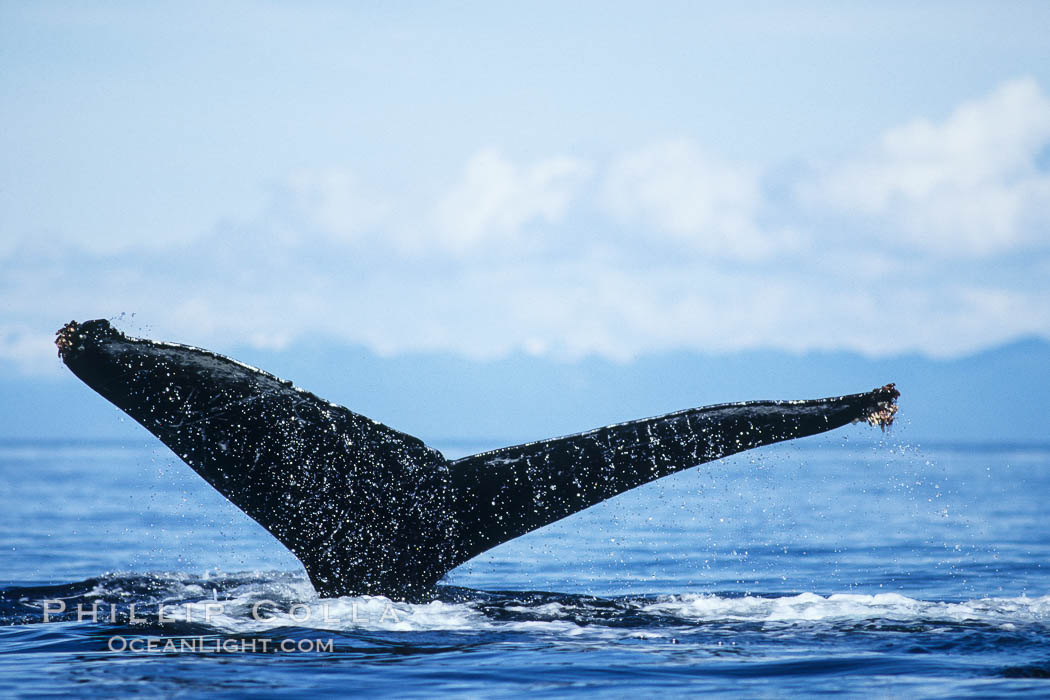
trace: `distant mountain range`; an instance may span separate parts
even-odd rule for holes
[[[480,363],[448,355],[422,354],[382,358],[364,349],[317,341],[274,352],[237,347],[229,352],[235,358],[263,368],[335,402],[434,443],[510,443],[575,432],[611,423],[712,403],[765,398],[807,398],[865,391],[893,380],[902,393],[897,431],[906,441],[1050,442],[1050,342],[1029,338],[958,359],[940,360],[914,355],[872,359],[846,352],[793,354],[779,351],[753,351],[724,355],[678,352],[646,356],[624,364],[598,358],[567,362],[521,355]],[[0,439],[140,439],[148,434],[68,373],[48,378],[23,378],[0,366]]]

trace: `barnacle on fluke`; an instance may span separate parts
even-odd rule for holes
[[[890,383],[872,392],[875,402],[865,419],[870,425],[879,427],[884,430],[892,424],[898,409],[896,402],[900,395],[894,384]]]
[[[127,337],[103,320],[71,322],[58,331],[56,341],[61,358],[78,377],[149,430],[226,497],[274,535],[301,560],[318,592],[324,596],[370,594],[405,600],[427,599],[435,583],[449,570],[488,549],[657,478],[743,450],[818,433],[861,420],[884,428],[892,423],[899,394],[892,383],[867,393],[804,401],[757,401],[701,407],[450,460],[418,439],[326,401],[268,373],[200,348]]]

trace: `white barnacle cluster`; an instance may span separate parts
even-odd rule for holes
[[[884,430],[891,425],[898,410],[898,406],[893,401],[885,401],[879,403],[876,408],[866,416],[866,420],[870,425],[879,427]]]

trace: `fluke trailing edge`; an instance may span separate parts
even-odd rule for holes
[[[892,422],[899,394],[891,384],[867,393],[804,401],[761,401],[710,406],[614,425],[575,435],[504,448],[451,461],[419,440],[320,398],[270,374],[203,349],[127,337],[103,320],[68,323],[55,339],[63,362],[82,380],[149,430],[221,493],[269,531],[301,560],[320,595],[376,594],[404,600],[424,600],[444,573],[490,548],[645,483],[680,470],[758,446],[818,433],[861,420],[884,427]]]

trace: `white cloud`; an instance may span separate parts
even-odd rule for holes
[[[821,178],[802,187],[805,199],[814,207],[830,207],[880,218],[886,225],[886,235],[895,242],[937,254],[982,256],[1050,242],[1050,174],[1038,169],[1037,156],[1050,145],[1050,101],[1032,79],[1020,79],[1005,84],[986,97],[960,105],[945,121],[936,124],[923,119],[888,131],[869,153],[825,171]]]
[[[570,356],[592,353],[623,359],[649,352],[685,348],[720,351],[769,346],[796,350],[846,348],[878,355],[911,350],[946,356],[1031,334],[1050,337],[1050,278],[1046,250],[1024,249],[1047,231],[1034,225],[1032,207],[1046,211],[1046,180],[1032,160],[1048,139],[1045,96],[1030,81],[1019,81],[957,111],[942,124],[916,123],[891,131],[874,151],[826,171],[818,183],[810,183],[816,215],[807,220],[764,196],[762,173],[753,168],[713,158],[688,141],[664,142],[612,159],[595,188],[585,187],[591,170],[584,160],[561,155],[518,164],[489,149],[469,159],[460,179],[439,197],[374,192],[368,180],[342,168],[303,171],[288,177],[264,218],[234,225],[218,224],[209,234],[165,249],[88,252],[47,241],[0,259],[0,367],[33,373],[57,366],[50,336],[64,321],[139,312],[133,333],[230,350],[239,344],[279,347],[316,334],[387,354],[440,350],[470,357],[492,357],[515,351]],[[834,237],[821,221],[829,212],[827,203],[886,222],[899,239]],[[774,218],[825,243],[808,248],[763,222]],[[988,213],[1015,206],[1019,212],[1000,229],[989,232]],[[1005,251],[991,265],[978,256],[982,251]],[[901,254],[901,245],[910,241],[922,254]],[[627,223],[628,236],[612,223],[609,213]],[[867,225],[871,223],[847,212],[844,222]]]
[[[747,166],[721,160],[703,152],[689,140],[675,140],[652,145],[622,157],[613,164],[604,184],[603,202],[607,210],[628,224],[658,232],[703,253],[723,257],[750,259],[766,257],[794,244],[794,237],[784,232],[765,230],[756,223],[762,203],[759,170]]]
[[[486,258],[483,263],[402,258],[368,253],[346,256],[338,244],[318,242],[313,257],[269,256],[265,238],[257,245],[230,252],[230,258],[207,259],[212,243],[152,258],[71,256],[59,264],[59,275],[27,274],[19,289],[0,290],[0,306],[11,309],[12,291],[28,302],[20,315],[3,318],[0,329],[0,364],[24,373],[58,368],[50,336],[65,320],[110,316],[123,310],[139,312],[122,326],[132,333],[230,351],[240,344],[278,348],[298,339],[320,337],[364,346],[383,354],[438,351],[474,358],[489,358],[520,350],[569,358],[593,353],[620,360],[674,348],[730,352],[746,348],[775,347],[793,350],[850,349],[876,355],[913,351],[950,356],[1029,334],[1050,335],[1050,280],[1022,289],[943,273],[927,280],[928,268],[868,279],[817,260],[798,270],[784,265],[748,270],[715,260],[675,259],[641,266],[627,254],[613,260],[600,251],[583,250],[569,257]],[[233,264],[253,274],[234,278],[224,274]],[[132,267],[135,274],[114,274]]]
[[[462,252],[476,247],[494,238],[503,240],[512,239],[519,230],[534,221],[556,223],[563,217],[570,203],[590,173],[590,167],[582,160],[564,156],[550,157],[520,168],[493,149],[478,152],[468,161],[461,180],[437,205],[436,219],[442,233],[441,242],[453,251]]]
[[[315,228],[338,242],[350,242],[377,228],[388,214],[390,207],[382,198],[364,188],[356,175],[344,168],[331,167],[317,170],[300,170],[289,176],[286,185],[291,196],[293,207]]]
[[[0,327],[0,368],[5,364],[13,365],[21,374],[36,375],[59,375],[60,365],[54,343],[54,334],[20,325],[6,327]]]
[[[288,177],[281,192],[286,198],[278,208],[282,218],[280,226],[272,226],[282,243],[294,244],[320,233],[332,243],[357,243],[384,250],[389,254],[412,258],[440,251],[462,257],[483,254],[496,242],[504,246],[517,240],[521,231],[538,223],[552,226],[561,220],[590,173],[590,167],[582,160],[565,156],[548,157],[526,165],[515,164],[494,149],[482,150],[468,160],[459,181],[434,202],[400,193],[396,199],[373,192],[349,169],[337,167],[299,171]],[[431,219],[418,213],[430,209]]]

